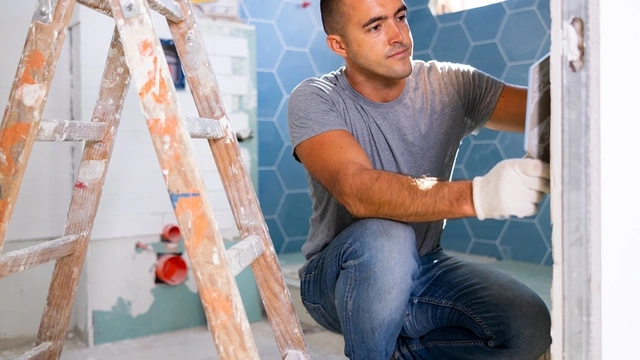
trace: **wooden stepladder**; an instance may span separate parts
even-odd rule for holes
[[[258,353],[234,276],[248,266],[252,267],[264,305],[283,359],[309,359],[308,349],[275,253],[252,183],[243,163],[238,144],[221,100],[214,72],[210,64],[188,0],[83,0],[76,2],[114,18],[116,24],[96,106],[90,122],[40,119],[76,0],[37,0],[37,5],[0,129],[0,253],[34,141],[84,141],[84,149],[63,236],[36,246],[0,255],[0,278],[55,260],[55,267],[35,347],[19,359],[58,359],[61,353],[76,291],[110,159],[124,100],[131,79],[135,85],[188,253],[204,309],[221,359],[258,359]],[[243,240],[228,250],[224,248],[189,137],[207,138]],[[166,17],[190,88],[199,112],[200,118],[184,118],[180,112],[175,88],[158,38],[153,26],[149,9],[155,10]]]

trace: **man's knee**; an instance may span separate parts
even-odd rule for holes
[[[419,268],[419,260],[416,247],[415,232],[410,225],[399,222],[381,219],[363,219],[354,224],[350,230],[354,232],[352,241],[343,248],[343,254],[342,265],[343,269],[348,271],[353,270],[357,278],[361,281],[370,283],[372,291],[399,291],[408,293],[413,285],[413,279]],[[383,295],[378,293],[377,298]]]
[[[355,226],[354,231],[356,232],[360,242],[359,246],[366,252],[375,255],[379,255],[386,259],[390,259],[396,256],[407,260],[407,256],[417,258],[416,236],[412,227],[405,223],[383,219],[363,219],[354,224]]]
[[[551,320],[549,311],[543,301],[537,296],[532,296],[522,300],[516,315],[515,313],[511,319],[512,323],[512,334],[513,346],[520,348],[521,353],[532,358],[536,355],[536,358],[544,353],[549,347],[551,343]]]

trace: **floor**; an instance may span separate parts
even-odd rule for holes
[[[88,349],[81,341],[72,337],[66,341],[61,360],[135,360],[141,359],[170,360],[176,359],[205,360],[218,359],[212,337],[206,328],[194,328],[174,332],[100,345]],[[551,306],[550,292],[552,268],[548,267],[543,267],[530,264],[510,261],[497,261],[485,258],[474,258],[474,260],[485,262],[498,269],[519,279],[539,294],[549,307]],[[314,326],[303,325],[306,340],[313,360],[344,360],[343,349],[344,343],[341,336]],[[268,321],[259,321],[251,324],[252,329],[261,358],[267,360],[280,358],[273,334]],[[15,349],[0,351],[0,360],[15,359],[30,348]],[[281,259],[285,276],[295,276],[295,271],[290,270],[299,259],[295,258]]]
[[[171,360],[177,359],[184,360],[213,360],[218,359],[211,333],[204,327],[189,329],[146,337],[99,345],[89,349],[80,340],[73,338],[67,340],[62,353],[61,360]],[[333,360],[343,360],[347,359],[343,354],[343,341],[342,336],[328,331],[313,331],[305,333],[305,339],[309,348],[312,359]],[[267,321],[259,321],[251,324],[252,331],[259,351],[260,358],[265,360],[280,359],[279,352],[270,326]],[[31,347],[0,351],[0,360],[8,360],[17,358]]]

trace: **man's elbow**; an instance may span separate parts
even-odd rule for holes
[[[343,186],[339,186],[336,196],[337,201],[353,216],[357,218],[365,218],[370,216],[370,206],[364,201],[359,189],[353,183],[347,182]]]
[[[353,217],[358,218],[366,218],[370,216],[370,212],[367,206],[355,196],[348,196],[341,201],[341,203],[345,208]]]

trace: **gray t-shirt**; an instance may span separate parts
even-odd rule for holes
[[[470,66],[432,61],[426,62],[414,60],[412,73],[407,79],[405,87],[400,97],[393,101],[385,103],[378,103],[368,100],[352,88],[346,79],[343,68],[319,78],[311,78],[304,81],[294,90],[290,97],[288,111],[289,130],[293,149],[302,142],[314,136],[328,131],[341,129],[350,132],[364,149],[375,169],[403,174],[414,177],[430,176],[443,180],[450,180],[460,141],[467,135],[481,128],[492,113],[501,93],[504,83]],[[308,260],[321,251],[341,232],[357,220],[316,180],[307,173],[313,208],[308,239],[301,249]],[[416,233],[418,253],[423,256],[438,247],[444,221],[411,223]]]

